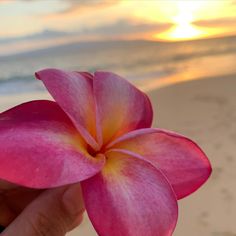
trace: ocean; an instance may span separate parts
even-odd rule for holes
[[[34,72],[46,68],[61,68],[66,70],[83,71],[88,71],[93,72],[97,70],[110,71],[114,72],[128,79],[142,89],[147,91],[165,85],[188,80],[222,76],[227,75],[236,74],[236,68],[235,64],[236,58],[236,35],[229,37],[179,42],[158,42],[137,40],[135,41],[114,41],[92,42],[80,42],[66,45],[62,45],[14,55],[0,57],[0,95],[15,93],[23,93],[35,91],[39,91],[44,89],[41,83],[34,79]]]

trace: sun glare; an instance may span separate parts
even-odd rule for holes
[[[193,25],[192,23],[195,19],[196,15],[196,11],[204,5],[204,1],[176,1],[177,14],[173,16],[171,20],[174,24],[174,26],[167,31],[159,34],[154,35],[155,38],[166,40],[182,40],[198,38],[206,34],[203,30]]]

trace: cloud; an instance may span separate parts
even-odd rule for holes
[[[42,15],[56,15],[54,16],[61,15],[66,15],[75,12],[85,12],[85,13],[90,10],[95,8],[96,9],[105,8],[117,4],[122,0],[62,0],[51,0],[57,2],[59,6],[59,4],[63,5],[62,9],[58,9],[56,12],[50,13],[47,10],[44,14],[43,12]],[[20,2],[25,3],[42,3],[42,0],[0,0],[0,6],[1,4],[17,2],[20,3]]]
[[[226,18],[221,18],[209,20],[201,20],[193,22],[193,24],[198,25],[196,26],[207,27],[227,27],[236,26],[236,17],[230,17]]]
[[[29,41],[40,40],[44,40],[56,38],[68,36],[69,34],[69,33],[61,31],[52,30],[48,29],[46,29],[42,31],[34,34],[30,34],[25,36],[11,37],[4,38],[0,38],[0,44],[11,43],[23,41]]]
[[[10,0],[0,0],[0,4],[5,4],[10,2]]]
[[[118,5],[115,5],[120,3],[120,0],[64,0],[62,8],[50,13],[42,13],[40,17],[41,17],[40,22],[45,25],[49,28],[62,29],[70,31],[80,30],[86,27],[94,27],[105,24],[108,22],[114,22],[123,17],[126,13],[120,9]]]
[[[107,7],[112,6],[120,2],[120,0],[65,0],[66,4],[67,2],[67,7],[63,10],[62,10],[54,14],[57,15],[64,15],[69,14],[75,12],[85,12],[90,10],[92,9],[93,11],[95,7],[96,9],[100,8],[104,8]]]
[[[122,19],[110,24],[102,25],[95,27],[84,27],[78,31],[70,32],[47,29],[41,32],[20,37],[16,37],[0,38],[0,56],[11,54],[17,52],[22,52],[45,48],[59,45],[73,43],[77,43],[83,41],[90,41],[113,40],[150,39],[150,36],[157,33],[168,29],[172,26],[171,24],[149,23],[143,23],[130,21],[127,19]]]
[[[172,26],[172,24],[166,23],[141,23],[129,21],[128,19],[122,19],[113,23],[100,26],[99,26],[95,28],[86,28],[81,31],[82,34],[87,35],[92,35],[100,37],[105,36],[103,37],[114,38],[118,38],[124,36],[128,37],[133,35],[135,37],[139,36],[141,39],[143,33],[149,33],[153,32],[158,33],[168,29]]]
[[[95,27],[85,27],[77,31],[72,32],[60,31],[50,29],[46,29],[40,32],[34,34],[30,34],[25,36],[16,37],[0,38],[0,44],[12,43],[17,42],[24,41],[35,41],[40,40],[40,41],[63,38],[75,38],[78,40],[104,40],[126,38],[137,38],[141,39],[145,33],[150,35],[150,33],[158,33],[163,31],[169,29],[172,25],[168,23],[143,23],[133,22],[127,19],[122,19],[113,23],[102,25]]]

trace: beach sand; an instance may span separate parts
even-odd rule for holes
[[[187,136],[196,141],[208,155],[213,167],[213,174],[205,185],[198,191],[187,198],[179,201],[179,219],[174,236],[236,236],[236,225],[235,223],[236,215],[236,147],[236,77],[231,75],[220,78],[208,79],[191,81],[173,85],[149,92],[150,97],[154,108],[155,117],[153,126],[167,129],[175,131]],[[39,94],[32,94],[12,96],[0,96],[0,111],[24,101],[50,97],[44,93]],[[95,236],[96,234],[91,225],[86,215],[82,224],[79,228],[68,234],[68,236]]]

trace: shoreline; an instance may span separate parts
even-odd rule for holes
[[[194,78],[186,79],[188,78],[179,79],[175,76],[167,77],[168,78],[156,79],[156,80],[153,78],[147,79],[147,85],[141,85],[144,83],[133,83],[136,86],[141,90],[148,94],[149,95],[158,90],[159,91],[166,88],[174,86],[174,87],[180,84],[190,83],[193,81],[215,80],[235,77],[236,80],[236,74],[226,74],[228,75],[216,76],[206,77]],[[35,100],[42,100],[46,99],[53,100],[53,99],[46,89],[42,92],[43,86],[41,86],[41,90],[39,91],[36,90],[32,92],[33,91],[27,91],[18,93],[14,92],[9,94],[6,94],[6,92],[3,94],[0,93],[0,112],[17,105],[28,101]],[[132,83],[132,81],[128,81],[130,82]]]

